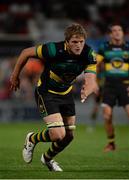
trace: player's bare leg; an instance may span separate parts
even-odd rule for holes
[[[104,151],[105,152],[114,151],[116,149],[115,142],[115,137],[114,128],[112,120],[112,108],[110,106],[106,105],[104,105],[103,108],[103,112],[105,123],[105,127],[107,135],[108,140],[108,144],[105,146]]]
[[[52,144],[50,148],[49,147],[48,151],[43,154],[42,154],[41,158],[41,162],[46,165],[50,169],[48,170],[55,171],[62,171],[62,169],[58,164],[57,162],[52,159],[58,154],[65,149],[73,139],[73,131],[75,128],[74,121],[75,123],[75,116],[72,116],[67,118],[63,117],[65,130],[66,133],[63,139],[61,139],[55,142],[52,142]],[[56,130],[53,126],[53,130],[51,127],[52,132],[55,129]],[[67,121],[68,120],[70,121]]]

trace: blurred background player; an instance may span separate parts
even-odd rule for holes
[[[37,143],[42,142],[52,142],[50,147],[41,157],[41,162],[45,165],[52,171],[62,171],[62,169],[57,162],[53,160],[55,156],[66,148],[73,139],[73,131],[75,128],[75,104],[73,98],[72,92],[72,88],[77,76],[83,72],[85,72],[84,81],[81,91],[81,101],[84,102],[90,94],[97,90],[96,75],[96,61],[93,50],[89,46],[85,44],[85,40],[87,36],[85,29],[79,24],[72,24],[66,28],[65,33],[65,41],[57,42],[58,43],[51,42],[41,45],[35,47],[31,47],[23,50],[20,55],[14,69],[10,79],[11,83],[11,89],[15,90],[19,89],[20,85],[20,78],[19,80],[20,73],[24,66],[27,62],[30,57],[36,57],[43,62],[44,68],[35,91],[35,96],[38,108],[42,118],[46,124],[47,128],[40,132],[31,132],[27,134],[23,151],[23,158],[26,163],[30,163],[32,161],[34,149]]]
[[[103,111],[103,117],[104,117],[106,133],[107,133],[108,143],[104,150],[106,152],[110,151],[114,151],[116,149],[115,140],[115,132],[112,120],[113,116],[113,108],[115,105],[122,106],[126,112],[129,118],[129,101],[128,90],[127,90],[129,86],[129,42],[124,41],[124,32],[122,26],[118,24],[114,24],[109,27],[109,36],[110,40],[102,44],[98,52],[104,64],[105,72],[105,80],[103,92],[103,99],[102,103]]]

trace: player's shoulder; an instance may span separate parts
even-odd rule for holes
[[[108,41],[104,41],[100,43],[100,48],[102,49],[103,47],[103,49],[108,47],[112,44]]]
[[[61,41],[57,42],[47,42],[46,45],[47,47],[54,48],[63,48],[64,46],[65,41],[64,43],[64,41]]]
[[[49,42],[45,43],[45,47],[46,46],[50,56],[53,57],[55,57],[58,53],[58,52],[63,50],[64,48],[64,41],[59,41],[61,42]]]
[[[94,62],[95,64],[96,60],[96,53],[93,48],[86,43],[85,43],[84,47],[83,52],[82,52],[84,57],[87,58],[87,62],[92,63]]]
[[[87,55],[90,56],[95,56],[96,54],[95,50],[90,46],[87,44],[84,45],[85,52],[87,52]]]
[[[125,45],[128,49],[129,47],[129,41],[125,41]]]
[[[86,43],[85,43],[82,53],[84,56],[90,56],[88,55],[92,54],[93,50],[91,46],[90,46]]]
[[[52,49],[56,51],[57,52],[63,50],[64,50],[65,46],[65,42],[64,41],[60,41],[58,42],[51,42],[47,43],[47,47],[50,49]]]
[[[104,41],[99,44],[98,51],[97,52],[101,54],[102,53],[107,50],[110,46],[110,42],[105,40],[106,41]]]
[[[91,46],[90,46],[86,43],[85,42],[84,49],[84,50],[88,51],[92,50]]]

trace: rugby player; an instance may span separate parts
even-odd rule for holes
[[[65,35],[65,40],[61,42],[51,42],[44,44],[38,45],[35,47],[31,47],[23,50],[19,56],[16,64],[13,71],[10,79],[11,83],[11,90],[17,90],[20,86],[20,81],[19,76],[22,69],[27,62],[30,57],[34,57],[39,59],[43,63],[44,69],[38,81],[37,86],[35,90],[35,97],[40,114],[46,124],[46,129],[44,129],[40,132],[29,132],[26,137],[23,152],[23,158],[26,163],[30,163],[32,161],[34,148],[40,142],[52,142],[50,147],[41,157],[41,162],[48,167],[50,171],[63,171],[59,165],[53,158],[67,147],[74,137],[73,132],[75,128],[75,105],[72,94],[72,88],[77,76],[83,72],[85,73],[84,83],[81,90],[81,101],[84,102],[88,96],[92,93],[96,91],[97,87],[96,78],[96,63],[94,51],[84,42],[87,36],[86,30],[79,24],[74,23],[66,28],[64,35]]]
[[[118,24],[114,24],[109,27],[109,41],[103,43],[100,47],[99,52],[98,52],[101,57],[101,61],[103,61],[104,65],[105,83],[104,83],[102,99],[103,115],[104,116],[106,133],[107,133],[108,143],[104,149],[105,152],[113,151],[116,149],[115,138],[115,131],[112,119],[113,115],[113,109],[115,105],[122,106],[126,112],[129,118],[129,96],[128,92],[129,86],[129,42],[126,42],[124,38],[124,32],[122,26]]]

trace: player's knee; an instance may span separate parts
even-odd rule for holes
[[[112,108],[111,107],[107,105],[107,106],[104,107],[103,111],[104,119],[106,123],[111,123],[112,119]]]
[[[74,125],[65,125],[66,133],[66,138],[67,138],[72,141],[74,137],[74,131],[76,128],[76,126]]]
[[[49,130],[49,135],[52,142],[55,142],[60,141],[64,138],[66,134],[64,126],[64,123],[61,121],[56,122],[48,123],[47,126]]]
[[[65,136],[66,135],[65,130],[64,128],[60,128],[56,129],[52,128],[54,129],[50,129],[49,132],[50,137],[53,142],[61,141]]]
[[[111,123],[112,121],[112,114],[110,113],[105,113],[104,116],[104,118],[107,123]]]

